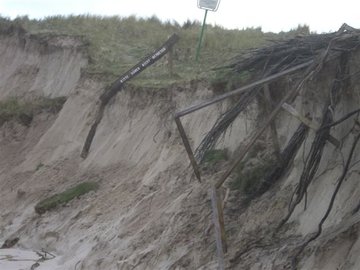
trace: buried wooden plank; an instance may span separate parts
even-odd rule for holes
[[[283,102],[282,107],[285,111],[289,113],[307,126],[316,131],[320,129],[320,124],[316,122],[311,121],[310,119],[302,115],[294,108],[289,104],[288,103],[284,103]],[[336,138],[331,135],[328,135],[330,136],[326,139],[337,148],[340,147],[340,143]]]
[[[226,237],[225,232],[224,225],[224,221],[222,208],[222,204],[218,197],[218,193],[216,187],[212,187],[210,190],[211,202],[212,204],[213,222],[215,230],[215,234],[217,253],[219,270],[224,270],[225,268],[225,264],[224,255],[227,251]]]

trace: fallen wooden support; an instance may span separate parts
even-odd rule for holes
[[[212,204],[213,222],[215,230],[215,234],[217,253],[218,260],[219,270],[224,270],[225,268],[224,253],[227,253],[226,235],[225,236],[224,219],[223,212],[222,203],[218,196],[218,191],[215,186],[210,189],[211,202]]]
[[[240,94],[250,90],[256,87],[275,80],[279,78],[310,66],[313,62],[312,60],[307,62],[293,67],[278,73],[271,75],[267,77],[245,86],[215,97],[196,105],[193,105],[183,110],[176,113],[174,117],[181,117],[211,105],[221,101],[232,96]]]
[[[200,173],[199,168],[196,161],[193,153],[189,142],[182,124],[180,118],[175,118],[175,121],[181,137],[185,148],[189,157],[189,158],[195,174],[199,182],[201,182],[201,177]]]

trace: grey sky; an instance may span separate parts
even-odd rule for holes
[[[356,0],[348,0],[340,1],[330,0],[326,1],[320,0],[304,0],[300,1],[284,0],[248,0],[244,1],[238,0],[221,0],[218,11],[209,13],[207,22],[230,28],[262,27],[264,31],[280,32],[296,28],[298,24],[308,24],[312,31],[323,32],[335,31],[345,22],[354,27],[360,28],[360,2]],[[85,14],[129,16],[134,15],[141,17],[148,17],[155,15],[163,20],[174,20],[182,23],[188,19],[202,21],[205,12],[197,8],[197,0],[101,0],[5,0],[0,0],[0,15],[13,18],[26,14],[33,18],[41,18],[45,16],[63,14]]]

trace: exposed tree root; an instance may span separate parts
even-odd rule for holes
[[[260,195],[267,191],[276,181],[282,177],[289,167],[300,147],[303,143],[306,137],[308,130],[309,130],[307,126],[301,123],[289,141],[287,145],[281,154],[281,158],[282,162],[276,165],[270,173],[266,175],[258,190],[257,194]]]
[[[347,85],[346,77],[349,71],[348,67],[349,53],[343,53],[340,58],[339,64],[335,79],[329,94],[329,101],[325,105],[323,111],[323,115],[321,127],[317,132],[313,141],[308,155],[305,161],[305,165],[297,187],[295,190],[295,195],[291,201],[290,201],[288,214],[286,216],[279,224],[278,229],[282,227],[288,220],[297,206],[307,194],[308,187],[314,178],[319,166],[326,143],[327,140],[330,134],[330,127],[325,128],[333,123],[333,111],[341,96],[341,93]]]
[[[356,109],[358,110],[355,110],[347,114],[338,120],[328,125],[321,127],[323,129],[330,128],[342,123],[343,122],[352,116],[356,114],[360,113],[360,109]]]
[[[291,200],[289,206],[289,210],[287,215],[279,224],[278,228],[282,227],[288,220],[293,212],[296,206],[301,202],[307,191],[307,189],[315,175],[319,166],[324,148],[325,147],[327,138],[329,134],[329,129],[318,130],[313,142],[309,153],[305,161],[304,169],[300,178],[299,183],[295,191],[294,200]],[[331,112],[326,108],[326,112],[323,118],[323,122],[328,123],[331,119]]]
[[[333,207],[335,199],[342,184],[346,177],[352,158],[356,147],[358,143],[360,138],[360,134],[358,134],[354,140],[348,158],[344,167],[341,175],[339,179],[336,187],[332,195],[329,205],[325,214],[321,220],[318,226],[318,231],[300,247],[300,249],[293,260],[293,268],[296,269],[296,266],[298,262],[298,258],[303,251],[309,243],[313,241],[320,236],[320,235],[322,231],[322,227],[324,223],[328,217]]]
[[[255,98],[258,92],[258,88],[243,94],[235,106],[223,114],[217,119],[215,123],[211,129],[206,135],[199,145],[195,151],[195,155],[196,159],[200,162],[202,161],[206,152],[207,151],[213,148],[218,140],[226,131],[240,113],[244,111],[247,107]]]

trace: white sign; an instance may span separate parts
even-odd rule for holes
[[[217,10],[220,2],[220,0],[198,0],[198,7],[202,9],[208,10],[215,11]]]

